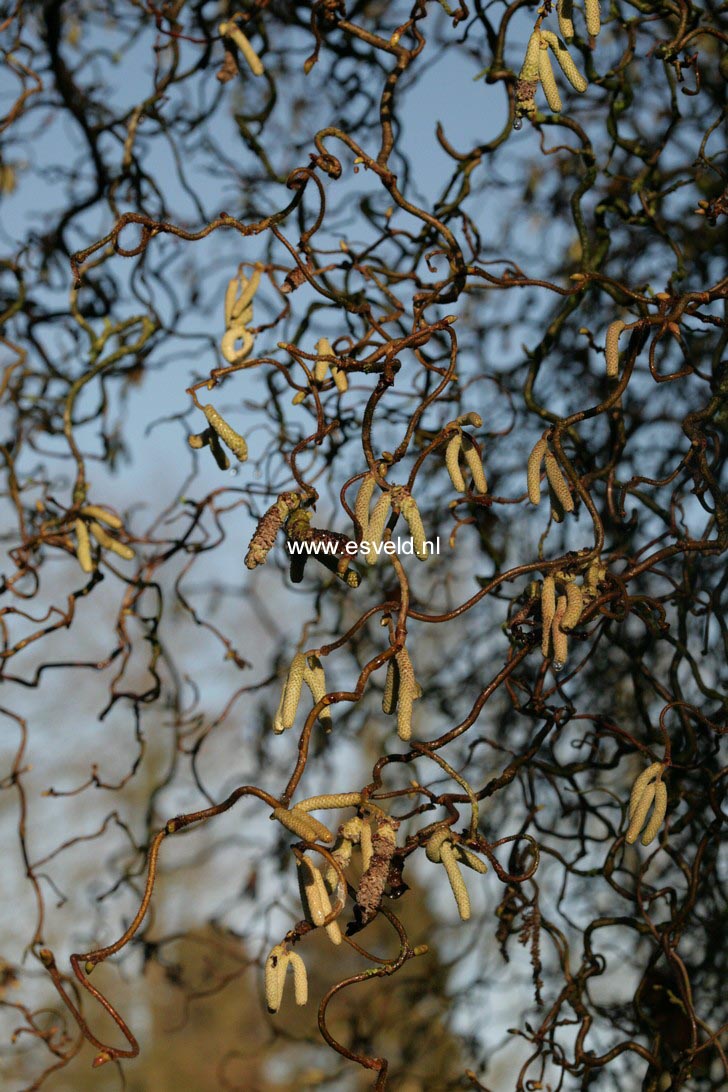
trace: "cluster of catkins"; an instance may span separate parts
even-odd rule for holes
[[[551,62],[550,53],[554,56],[564,76],[577,92],[583,93],[589,84],[579,71],[565,43],[571,42],[575,36],[572,0],[558,0],[557,11],[561,38],[552,31],[542,29],[543,11],[540,16],[528,42],[525,56],[516,86],[516,119],[535,116],[536,112],[535,94],[540,83],[550,109],[556,113],[561,113],[562,103]],[[591,38],[596,38],[601,28],[600,0],[585,0],[584,6],[587,32]]]

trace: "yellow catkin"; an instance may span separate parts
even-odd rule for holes
[[[254,336],[240,324],[234,324],[223,336],[221,343],[221,352],[225,360],[234,365],[242,364],[251,353],[254,343]],[[240,339],[243,343],[241,349],[237,350],[235,346]]]
[[[483,421],[481,415],[475,412],[469,412],[457,418],[456,423],[458,426],[465,427],[471,427],[478,428],[482,427]]]
[[[238,47],[245,59],[253,75],[259,77],[264,74],[264,67],[262,62],[246,36],[238,26],[233,22],[224,22],[219,25],[219,33],[224,37],[232,39]]]
[[[467,437],[463,437],[462,442],[462,449],[466,463],[471,473],[473,480],[474,490],[477,495],[486,495],[488,490],[486,478],[481,457],[472,441]]]
[[[320,338],[316,345],[317,358],[314,369],[314,378],[318,383],[322,383],[326,378],[329,371],[330,363],[326,358],[333,356],[329,340],[325,338]]]
[[[520,81],[535,82],[539,79],[539,56],[541,35],[541,31],[535,30],[531,35],[529,39],[523,64],[519,76]]]
[[[574,36],[573,13],[573,0],[558,0],[557,8],[559,27],[562,37],[568,42],[572,40]]]
[[[331,912],[331,904],[318,869],[313,864],[306,856],[297,861],[300,893],[303,908],[308,920],[317,927],[322,925],[325,919]],[[321,883],[317,883],[317,876],[321,879]]]
[[[455,847],[457,857],[460,862],[478,873],[483,874],[487,872],[488,868],[486,863],[465,847],[459,845]]]
[[[367,558],[368,565],[375,565],[378,559],[375,547],[381,544],[384,531],[389,515],[392,500],[390,491],[385,491],[380,496],[375,504],[367,530],[367,538],[370,548]]]
[[[399,690],[397,706],[398,726],[398,735],[405,742],[411,738],[412,730],[412,712],[413,702],[419,698],[421,692],[416,682],[413,666],[406,648],[402,648],[396,655],[399,679]]]
[[[577,92],[582,93],[586,90],[588,84],[577,68],[563,41],[561,41],[555,33],[548,31],[541,31],[541,36],[548,44],[552,50],[558,63],[567,79]]]
[[[471,913],[470,902],[467,888],[457,865],[453,848],[449,842],[444,842],[441,848],[441,861],[445,868],[453,893],[461,920],[465,921],[469,920]]]
[[[451,838],[451,831],[446,827],[436,831],[431,836],[426,844],[425,849],[427,858],[434,863],[439,863],[441,860],[441,851],[443,844]]]
[[[371,826],[365,820],[362,824],[360,834],[360,849],[362,857],[362,865],[364,871],[368,870],[372,860],[373,854],[373,844]]]
[[[114,514],[96,505],[89,505],[81,508],[81,515],[98,521],[114,529],[121,529],[123,525],[121,519]]]
[[[208,404],[203,407],[203,411],[211,427],[224,443],[236,456],[239,462],[247,461],[248,453],[247,444],[243,437],[239,434],[226,422],[212,405]]]
[[[324,668],[319,658],[314,655],[307,657],[303,678],[311,693],[315,705],[326,695],[327,691]],[[332,727],[331,714],[329,707],[324,707],[318,715],[319,723],[325,730],[330,731]]]
[[[288,961],[293,971],[294,989],[294,998],[297,1005],[302,1006],[307,1004],[308,998],[308,984],[306,968],[301,956],[298,953],[290,952]]]
[[[406,521],[412,537],[414,551],[419,560],[424,561],[428,559],[428,550],[426,544],[426,535],[417,504],[413,497],[405,496],[400,505],[400,510]]]
[[[631,792],[628,813],[628,817],[631,819],[635,811],[637,804],[649,782],[656,778],[660,774],[664,768],[663,763],[655,762],[648,767],[639,775],[635,781]]]
[[[328,844],[334,842],[334,837],[326,827],[312,816],[300,811],[295,807],[290,810],[280,807],[272,811],[272,817],[278,821],[285,827],[303,840],[313,842],[318,840]]]
[[[331,373],[336,387],[340,394],[345,393],[348,389],[348,379],[345,371],[333,363],[331,366]]]
[[[85,573],[90,573],[94,570],[94,566],[91,551],[91,547],[88,529],[84,521],[76,518],[74,526],[76,538],[76,555],[80,566]]]
[[[382,701],[382,709],[385,714],[390,715],[395,712],[397,705],[399,690],[399,671],[395,655],[388,662],[385,683]]]
[[[291,955],[283,944],[278,944],[271,950],[266,960],[264,976],[265,980],[265,990],[266,1004],[269,1012],[274,1013],[278,1012],[281,1003],[287,967]]]
[[[553,667],[555,671],[560,669],[565,664],[568,657],[568,639],[566,634],[562,628],[562,620],[565,614],[567,606],[567,601],[566,596],[559,596],[556,603],[556,609],[552,625],[553,661]]]
[[[459,460],[462,447],[462,435],[458,432],[450,438],[447,445],[445,455],[446,466],[454,489],[460,493],[466,493],[466,487],[463,475],[460,466]]]
[[[306,664],[305,654],[299,653],[294,658],[290,667],[284,689],[281,707],[281,723],[283,729],[291,728],[294,723],[304,679]]]
[[[599,34],[601,27],[601,23],[600,0],[584,0],[584,4],[587,30],[590,36],[595,37]]]
[[[655,797],[656,788],[656,784],[653,782],[646,786],[638,800],[626,835],[626,842],[631,845],[636,841],[645,823],[646,817]]]
[[[126,560],[131,560],[135,555],[134,550],[127,545],[121,543],[109,536],[99,523],[91,521],[89,525],[90,532],[103,548],[111,551]]]
[[[566,584],[566,608],[561,623],[561,628],[565,631],[571,630],[578,624],[583,608],[583,596],[581,588],[574,582]]]
[[[565,512],[574,512],[574,500],[569,489],[560,467],[555,457],[550,452],[546,452],[544,461],[546,473],[548,481]]]
[[[622,320],[615,320],[608,328],[606,334],[605,354],[606,358],[607,374],[608,378],[614,378],[618,377],[619,371],[619,338],[626,325]]]
[[[362,538],[366,538],[368,532],[369,516],[369,510],[376,483],[374,476],[369,472],[361,481],[354,504],[354,512],[355,518],[361,529]]]
[[[649,822],[643,833],[641,841],[643,846],[649,845],[655,838],[664,820],[667,807],[667,789],[665,784],[662,780],[658,780],[655,787],[654,809]]]
[[[562,111],[562,103],[551,64],[548,48],[546,41],[541,41],[538,60],[539,64],[539,76],[549,107],[553,112],[558,113]]]
[[[538,505],[540,501],[540,482],[541,466],[545,455],[548,449],[548,445],[546,440],[542,438],[535,445],[529,457],[527,467],[527,483],[529,500],[533,505]]]
[[[359,805],[361,801],[361,794],[357,792],[346,793],[330,794],[315,796],[299,802],[296,806],[297,809],[307,812],[314,810],[335,809],[341,809]]]
[[[553,576],[547,576],[543,582],[541,594],[542,638],[542,653],[545,658],[549,655],[551,631],[552,624],[556,610],[556,593],[555,582]]]

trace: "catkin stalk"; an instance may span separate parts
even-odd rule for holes
[[[80,566],[85,573],[91,573],[94,568],[91,552],[91,547],[88,529],[84,521],[80,519],[76,519],[74,525],[77,544],[76,549],[76,553]]]
[[[445,455],[446,466],[454,489],[460,493],[466,493],[466,486],[459,462],[460,453],[462,449],[462,435],[458,432],[451,437],[447,445]]]
[[[568,80],[577,92],[582,93],[586,90],[588,84],[577,68],[563,41],[553,32],[541,30],[541,36],[548,44],[552,50],[560,67]]]
[[[548,451],[545,456],[545,466],[547,479],[565,512],[574,512],[574,501],[560,467],[555,457]]]
[[[606,337],[605,351],[607,370],[607,376],[610,378],[617,378],[619,371],[619,338],[626,325],[622,320],[616,320],[610,324],[607,330]]]
[[[481,495],[485,495],[488,489],[482,461],[480,456],[473,442],[467,437],[462,437],[462,449],[466,463],[471,473],[476,494]]]
[[[548,449],[548,445],[546,440],[542,437],[535,445],[529,457],[527,467],[527,482],[529,499],[532,504],[538,505],[540,501],[540,483],[541,465]]]
[[[562,111],[562,103],[551,64],[548,47],[546,41],[541,41],[538,59],[539,67],[539,76],[549,107],[553,112],[558,113]]]

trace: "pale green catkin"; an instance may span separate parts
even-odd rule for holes
[[[644,831],[641,841],[643,846],[649,845],[655,838],[664,820],[667,807],[667,789],[665,784],[662,780],[658,780],[655,787],[654,808],[653,813],[647,826]]]
[[[583,608],[583,596],[581,588],[574,582],[571,582],[566,585],[566,608],[561,623],[561,628],[565,631],[573,629],[577,624],[581,616]]]
[[[450,438],[447,445],[445,455],[446,466],[454,489],[460,493],[466,493],[466,487],[463,475],[460,466],[459,460],[462,447],[462,438],[459,432]]]
[[[326,695],[327,691],[324,668],[319,658],[311,654],[307,659],[303,678],[311,693],[315,705]],[[332,729],[331,713],[329,707],[324,707],[318,715],[319,724],[328,732]]]
[[[555,33],[548,31],[541,31],[541,36],[548,44],[554,53],[555,57],[565,76],[577,92],[582,93],[587,89],[588,84],[577,68],[563,41],[561,41]]]
[[[556,603],[556,609],[552,625],[552,637],[553,649],[554,669],[557,670],[557,665],[563,666],[566,662],[568,658],[568,639],[566,634],[562,628],[562,620],[565,614],[567,605],[566,596],[559,596]]]
[[[96,505],[87,505],[80,509],[81,515],[98,521],[114,529],[121,529],[123,525],[122,521],[119,517]]]
[[[91,548],[88,529],[84,521],[80,519],[76,519],[74,525],[77,545],[76,546],[76,555],[81,568],[86,573],[90,573],[94,570],[94,566],[91,553]]]
[[[409,495],[405,495],[400,504],[400,510],[408,525],[412,538],[415,553],[419,560],[426,561],[429,556],[426,545],[426,535],[417,504],[413,497]]]
[[[545,455],[548,449],[548,445],[546,440],[542,438],[535,445],[529,457],[527,467],[527,483],[529,500],[533,505],[538,505],[540,501],[540,480],[541,466]]]
[[[283,729],[287,729],[293,726],[300,699],[306,665],[306,659],[304,654],[298,653],[294,657],[290,667],[284,689],[281,707],[281,721]]]
[[[284,944],[279,944],[272,948],[266,960],[265,969],[265,994],[268,1011],[272,1013],[277,1013],[281,1003],[287,967],[291,955]]]
[[[305,915],[308,921],[318,927],[322,925],[325,919],[332,911],[331,903],[321,877],[319,871],[306,856],[297,861],[300,896]],[[319,877],[321,882],[316,882]]]
[[[230,461],[221,444],[220,439],[216,431],[212,427],[209,431],[209,445],[214,458],[218,466],[222,470],[227,470],[230,466]]]
[[[628,817],[631,819],[635,811],[637,804],[649,782],[653,780],[663,771],[664,767],[662,763],[654,762],[639,775],[635,781],[631,792],[628,810]]]
[[[543,582],[541,593],[542,639],[542,653],[544,658],[548,657],[550,648],[551,629],[556,610],[556,595],[555,582],[553,576],[547,576]]]
[[[369,515],[370,506],[376,483],[374,475],[370,472],[365,475],[360,484],[354,504],[354,512],[355,518],[361,529],[362,538],[366,538],[368,533]]]
[[[248,454],[247,444],[243,437],[230,426],[212,405],[208,404],[202,408],[210,426],[231,451],[236,455],[238,461],[243,462],[247,460]]]
[[[320,338],[316,345],[317,358],[314,369],[314,378],[316,382],[321,383],[325,380],[330,367],[329,360],[325,358],[333,356],[330,343],[327,338]]]
[[[135,555],[134,550],[127,545],[120,543],[109,536],[99,523],[92,521],[89,524],[89,530],[103,548],[111,551],[126,560],[131,560]]]
[[[362,859],[363,872],[365,872],[369,869],[373,855],[373,840],[371,827],[368,822],[363,820],[360,833],[360,848]]]
[[[646,786],[637,802],[626,836],[626,842],[631,845],[636,841],[645,823],[646,817],[655,797],[656,785],[652,782]]]
[[[462,449],[466,463],[471,473],[473,480],[474,490],[477,495],[486,495],[488,490],[486,478],[481,457],[472,441],[467,437],[462,437]]]
[[[378,555],[373,547],[381,544],[383,535],[389,516],[392,500],[391,493],[388,489],[380,495],[374,507],[367,530],[367,539],[370,545],[370,550],[366,557],[368,565],[375,565],[378,559]]]
[[[529,39],[523,64],[518,78],[523,81],[534,82],[539,80],[539,56],[541,36],[541,32],[535,29]]]
[[[574,512],[574,500],[562,473],[561,469],[555,457],[548,451],[545,456],[545,467],[547,478],[565,512]]]
[[[606,338],[605,351],[607,371],[607,377],[614,378],[618,377],[619,371],[619,338],[626,325],[622,320],[614,320],[607,329]]]
[[[412,730],[412,714],[413,702],[420,697],[421,691],[417,684],[412,664],[406,648],[402,648],[396,655],[399,680],[399,690],[397,707],[398,723],[398,735],[405,742],[411,738]]]
[[[565,41],[570,42],[574,37],[573,12],[573,0],[558,0],[557,10],[560,32]]]
[[[298,953],[290,952],[288,961],[293,971],[294,987],[294,995],[295,1003],[300,1006],[306,1005],[308,998],[308,985],[306,968],[301,956]]]
[[[273,810],[272,817],[278,821],[286,828],[303,840],[311,842],[320,841],[329,844],[334,841],[334,837],[326,827],[313,817],[294,808],[290,810],[280,807]]]
[[[221,23],[218,28],[220,35],[232,39],[238,47],[246,61],[253,75],[260,78],[264,73],[264,67],[259,57],[246,36],[234,22],[230,21]]]
[[[551,64],[547,42],[543,40],[540,44],[538,62],[539,60],[539,76],[549,108],[556,114],[562,111],[562,103]]]
[[[449,842],[444,842],[441,848],[441,862],[445,868],[456,903],[461,920],[468,921],[471,915],[470,901],[466,885],[458,868],[453,848]]]
[[[382,711],[389,716],[395,712],[397,705],[399,693],[399,671],[395,656],[388,661],[386,678],[382,701]]]
[[[361,793],[356,792],[346,793],[328,794],[312,797],[299,802],[295,807],[303,811],[307,812],[315,810],[340,809],[357,806],[361,803]]]

